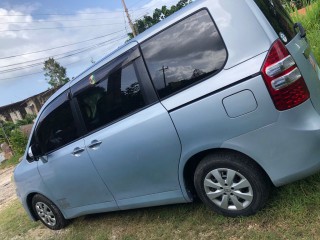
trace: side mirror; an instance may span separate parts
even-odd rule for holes
[[[31,145],[28,150],[28,156],[32,159],[34,160],[40,157],[41,157],[42,154],[40,148],[38,144],[33,144],[35,145]]]

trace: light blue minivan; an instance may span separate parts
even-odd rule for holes
[[[122,210],[168,204],[191,202],[198,197],[213,210],[227,216],[247,216],[255,213],[266,204],[271,186],[280,186],[310,175],[320,170],[320,71],[309,46],[304,28],[300,23],[294,24],[278,0],[198,0],[113,52],[55,93],[42,108],[35,123],[23,160],[16,168],[14,174],[18,196],[31,219],[40,220],[49,228],[55,230],[65,227],[68,219],[87,214]]]

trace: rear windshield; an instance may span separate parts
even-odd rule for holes
[[[280,0],[254,0],[266,17],[283,42],[286,43],[290,41],[294,38],[296,34],[294,28],[294,24],[291,19],[290,15],[288,13],[284,8],[281,3]],[[285,41],[286,39],[287,37],[287,41]],[[283,35],[284,33],[285,37]]]

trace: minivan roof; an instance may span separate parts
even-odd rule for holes
[[[60,88],[55,94],[51,96],[47,102],[43,107],[44,107],[50,102],[69,88],[88,75],[101,67],[123,53],[137,45],[139,43],[141,43],[154,35],[159,32],[163,30],[177,21],[192,13],[197,6],[204,2],[209,0],[198,0],[195,2],[193,2],[177,12],[166,18],[157,24],[153,26],[129,41],[108,54],[96,63],[81,73],[67,84]]]
[[[95,64],[90,67],[80,74],[73,80],[71,85],[72,85],[81,79],[83,75],[87,75],[96,70],[96,66],[99,66],[103,61],[103,65],[120,55],[128,49],[128,45],[133,47],[138,44],[136,43],[141,43],[169,26],[173,24],[178,20],[189,14],[190,11],[193,11],[194,8],[201,3],[202,3],[208,0],[198,0],[195,2],[193,2],[180,10],[177,12],[166,18],[161,21],[137,36],[126,43],[118,47],[118,48],[111,52],[101,59]]]

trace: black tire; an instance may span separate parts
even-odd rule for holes
[[[197,193],[200,199],[213,210],[218,213],[229,217],[246,216],[253,215],[265,205],[269,196],[271,186],[271,182],[262,169],[251,159],[239,153],[231,152],[222,152],[220,153],[212,154],[205,157],[199,164],[196,169],[194,177],[194,182]],[[230,178],[227,178],[227,174],[229,174]],[[219,187],[223,183],[226,185]],[[231,181],[228,179],[234,179]],[[243,184],[239,184],[241,181]]]
[[[47,227],[52,230],[59,230],[63,228],[67,225],[68,222],[64,217],[56,205],[48,199],[42,195],[38,194],[36,194],[32,199],[32,207],[34,212],[37,216],[40,221]]]

